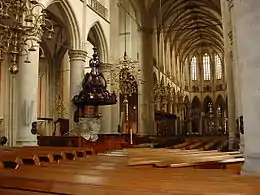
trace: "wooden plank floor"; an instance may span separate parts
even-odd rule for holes
[[[19,190],[17,194],[77,194],[125,195],[163,195],[167,194],[188,195],[260,195],[260,179],[251,177],[246,177],[236,174],[232,171],[228,170],[211,170],[187,168],[155,168],[150,166],[134,167],[127,166],[128,161],[128,157],[122,155],[121,157],[103,156],[90,156],[82,158],[78,158],[74,161],[62,160],[58,163],[43,163],[39,166],[22,165],[17,170],[5,169],[0,170],[0,194],[15,194],[15,190]]]

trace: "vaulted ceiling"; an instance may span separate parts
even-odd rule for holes
[[[220,0],[150,0],[146,4],[148,12],[151,18],[156,18],[157,24],[157,28],[160,29],[164,36],[164,40],[170,43],[171,48],[174,48],[183,60],[186,57],[188,53],[194,53],[199,48],[204,47],[211,48],[218,53],[222,53],[224,45],[223,38],[221,12]]]

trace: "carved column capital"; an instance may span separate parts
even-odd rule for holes
[[[84,61],[84,62],[86,61],[87,53],[86,51],[80,50],[70,50],[69,53],[69,57],[71,62],[74,61]]]
[[[110,72],[112,67],[112,64],[108,63],[102,63],[101,62],[100,67],[101,72]]]

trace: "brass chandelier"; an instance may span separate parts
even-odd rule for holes
[[[47,17],[47,12],[43,4],[40,3],[36,0],[0,0],[0,46],[1,62],[4,54],[10,56],[11,60],[11,64],[9,68],[11,74],[17,74],[19,71],[19,61],[21,56],[26,56],[24,63],[30,63],[28,58],[29,52],[36,51],[36,48],[39,43],[40,42],[44,32],[47,31],[48,33],[47,39],[51,39],[54,31],[53,25],[51,21]]]

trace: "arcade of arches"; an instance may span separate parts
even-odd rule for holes
[[[259,28],[260,5],[259,0],[238,1],[228,0],[79,0],[40,0],[46,6],[54,27],[54,33],[51,41],[44,34],[36,52],[29,54],[30,64],[24,64],[21,59],[19,74],[13,76],[8,72],[9,65],[8,56],[4,57],[1,68],[0,114],[1,118],[0,135],[7,137],[9,146],[36,144],[36,136],[31,134],[31,125],[32,121],[38,121],[38,135],[50,135],[57,134],[57,121],[63,121],[63,128],[72,130],[77,127],[73,119],[75,108],[70,101],[81,89],[81,83],[85,73],[90,72],[89,61],[92,57],[94,46],[98,49],[101,63],[101,71],[107,80],[107,87],[109,91],[115,91],[118,98],[117,105],[100,107],[100,134],[128,133],[129,125],[134,134],[143,135],[178,136],[229,136],[229,149],[239,149],[244,152],[246,157],[244,172],[260,172],[260,132],[258,128],[260,124],[258,117],[260,112],[259,101],[259,68],[258,61],[260,56],[257,52]],[[118,73],[120,69],[120,60],[124,55],[124,51],[131,62],[133,83],[136,89],[128,98],[128,124],[126,124],[125,109],[125,95],[120,93],[118,85]]]

